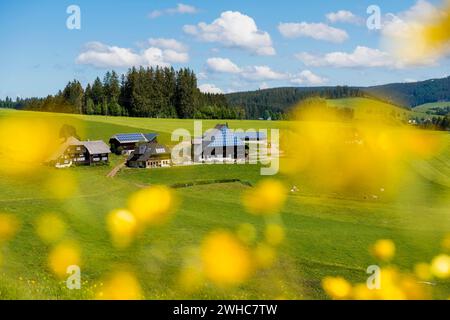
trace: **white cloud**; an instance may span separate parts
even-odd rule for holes
[[[225,58],[209,58],[206,63],[208,71],[215,72],[226,73],[239,76],[234,79],[241,79],[242,81],[261,82],[260,89],[268,88],[269,86],[266,81],[278,81],[287,80],[295,84],[312,85],[320,85],[326,83],[328,79],[315,74],[309,70],[305,70],[297,74],[291,74],[274,70],[268,66],[250,66],[240,67],[229,59]]]
[[[241,72],[241,69],[234,63],[230,60],[226,58],[211,58],[206,61],[208,69],[214,72],[230,73],[234,73],[236,74]]]
[[[438,17],[447,15],[428,1],[423,0],[419,0],[414,6],[403,12],[396,14],[387,14],[383,22],[382,35],[382,41],[387,50],[405,66],[420,66],[435,65],[439,59],[446,56],[450,56],[450,45],[444,46],[437,50],[430,49],[428,42],[423,40],[421,37],[423,31],[424,25],[429,25],[437,21]]]
[[[171,15],[178,14],[194,14],[198,12],[197,8],[193,6],[180,3],[175,7],[173,8],[169,8],[162,10],[155,10],[150,13],[149,16],[152,19],[157,18],[163,15],[167,14]]]
[[[220,17],[215,20],[210,24],[202,22],[197,25],[185,25],[183,28],[184,32],[194,36],[198,39],[205,42],[216,42],[228,47],[244,49],[249,51],[258,55],[275,55],[275,50],[273,47],[270,35],[266,32],[259,30],[253,18],[239,12],[227,11],[222,13]]]
[[[142,50],[138,53],[129,48],[125,48],[106,45],[100,42],[91,42],[86,44],[83,50],[76,59],[76,63],[90,65],[99,68],[142,66],[168,66],[172,63],[183,63],[189,61],[189,55],[185,52],[179,52],[169,49],[163,49],[156,47],[150,47]]]
[[[174,50],[166,49],[168,50],[163,50],[163,59],[168,62],[171,63],[185,63],[189,61],[189,57],[188,53],[184,52],[178,52]]]
[[[328,79],[315,74],[309,70],[305,70],[296,75],[292,77],[291,82],[296,84],[303,85],[322,85],[327,82],[328,82]]]
[[[123,48],[115,46],[108,46],[99,42],[91,42],[86,44],[83,52],[79,54],[76,60],[77,64],[89,64],[99,68],[116,67],[124,67],[136,65],[141,65],[142,57],[138,54],[134,53],[131,49],[127,48]]]
[[[199,72],[197,75],[197,79],[202,80],[208,79],[208,77],[207,73],[203,72]]]
[[[223,90],[222,90],[214,85],[215,84],[203,84],[198,87],[200,91],[204,93],[221,94],[223,93]]]
[[[259,87],[260,90],[264,90],[269,88],[269,85],[265,82],[263,82]]]
[[[340,52],[333,52],[322,55],[314,55],[303,52],[296,55],[297,58],[303,62],[306,66],[323,67],[352,68],[369,67],[397,67],[397,64],[389,54],[378,49],[374,49],[362,46],[358,46],[352,53]]]
[[[174,39],[164,38],[149,38],[148,43],[152,46],[153,46],[165,49],[169,49],[174,50],[180,52],[185,52],[187,51],[187,47],[182,43]]]
[[[323,23],[310,23],[303,22],[299,23],[280,23],[278,27],[279,31],[283,36],[287,38],[308,37],[318,40],[326,41],[336,43],[341,43],[348,39],[349,37],[346,31],[341,29],[335,28]]]
[[[244,68],[244,69],[241,74],[243,78],[247,79],[248,80],[260,81],[265,80],[282,80],[287,78],[288,76],[287,74],[274,71],[269,67],[267,66],[251,66]]]
[[[346,10],[338,10],[340,11],[328,13],[326,16],[327,20],[331,23],[347,23],[352,24],[359,25],[364,23],[364,20],[351,12]]]

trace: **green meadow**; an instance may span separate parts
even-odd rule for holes
[[[217,288],[207,283],[195,292],[185,292],[178,287],[178,274],[187,255],[200,244],[205,235],[217,229],[236,231],[243,222],[256,226],[258,238],[262,238],[265,222],[263,218],[247,214],[241,204],[241,194],[261,179],[260,165],[200,165],[147,170],[123,169],[113,178],[107,178],[108,171],[125,159],[112,154],[110,166],[68,168],[63,172],[72,176],[77,180],[76,191],[69,199],[60,199],[52,195],[46,182],[49,176],[62,171],[44,166],[38,174],[26,177],[0,173],[0,211],[17,215],[22,223],[17,235],[2,247],[3,262],[0,268],[0,299],[91,299],[100,286],[104,275],[122,265],[131,266],[138,278],[147,299],[218,299],[227,298],[258,299],[327,299],[320,282],[325,276],[342,276],[354,283],[365,282],[367,266],[379,263],[369,254],[369,247],[379,239],[393,239],[398,249],[393,262],[400,270],[411,271],[416,263],[429,261],[442,251],[441,242],[445,234],[450,231],[450,138],[448,133],[432,132],[445,138],[446,148],[432,158],[406,164],[408,169],[398,182],[396,197],[364,196],[347,193],[330,194],[309,187],[308,180],[289,181],[299,187],[299,192],[291,192],[280,217],[286,230],[286,241],[280,246],[275,266],[259,271],[247,282],[234,289]],[[172,185],[186,183],[233,179],[237,182],[202,184],[174,190],[180,203],[173,219],[162,227],[148,229],[129,249],[119,250],[112,246],[105,224],[105,217],[113,209],[125,207],[129,196],[140,188],[154,184]],[[114,133],[155,132],[160,133],[160,141],[169,144],[172,131],[178,128],[193,130],[193,120],[149,119],[40,113],[0,109],[0,117],[52,118],[56,123],[74,125],[82,139],[103,139],[106,143]],[[82,290],[68,290],[63,281],[57,280],[47,268],[47,256],[50,248],[37,237],[34,227],[37,216],[47,212],[59,213],[68,225],[67,236],[81,244],[82,252]],[[286,128],[286,122],[254,121],[234,121],[228,121],[231,128]],[[450,296],[450,282],[433,280],[434,298],[445,299]],[[203,121],[204,129],[215,126],[220,120]],[[345,103],[337,101],[333,105]]]
[[[450,107],[450,102],[446,101],[447,102],[441,102],[429,103],[421,105],[418,106],[413,109],[416,112],[426,113],[432,111],[430,112],[442,110],[447,107]]]

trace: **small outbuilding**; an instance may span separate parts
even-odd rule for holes
[[[132,152],[127,161],[127,166],[133,168],[152,168],[171,167],[171,152],[169,148],[164,145],[153,142],[149,143],[145,143],[139,144],[136,148],[136,150]]]

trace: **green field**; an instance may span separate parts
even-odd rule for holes
[[[280,248],[276,264],[268,270],[259,271],[249,281],[235,289],[218,289],[206,283],[198,292],[189,293],[178,290],[177,278],[185,253],[199,244],[206,234],[217,229],[236,230],[241,223],[250,223],[257,227],[258,237],[262,237],[264,220],[246,213],[240,202],[241,194],[250,186],[238,182],[202,185],[175,190],[181,203],[173,220],[163,227],[148,230],[135,244],[125,251],[115,249],[112,245],[105,227],[105,217],[112,209],[124,207],[129,195],[145,186],[153,184],[172,184],[221,179],[236,179],[254,184],[261,179],[258,165],[207,165],[147,170],[123,169],[114,179],[105,177],[113,166],[121,162],[122,158],[113,155],[110,166],[71,168],[67,170],[77,180],[77,192],[69,199],[61,200],[51,195],[45,187],[45,180],[57,170],[44,167],[39,175],[25,179],[12,175],[0,174],[0,211],[15,214],[20,218],[22,226],[18,234],[2,248],[3,264],[0,270],[0,299],[91,299],[102,276],[122,264],[131,265],[137,274],[147,299],[202,298],[219,298],[270,299],[281,297],[291,299],[316,299],[327,298],[321,287],[321,280],[326,276],[342,276],[354,282],[365,282],[367,266],[378,263],[368,252],[369,246],[379,239],[386,238],[394,240],[397,246],[397,254],[393,263],[403,270],[411,270],[415,263],[428,261],[441,252],[440,243],[445,234],[450,231],[450,158],[449,137],[447,133],[429,133],[442,135],[448,145],[441,153],[430,159],[408,163],[409,170],[400,180],[395,198],[381,198],[377,200],[352,194],[327,194],[308,187],[308,181],[300,181],[300,191],[290,194],[281,215],[286,231],[286,241]],[[56,280],[48,269],[46,260],[49,249],[35,234],[33,226],[36,217],[43,212],[57,212],[62,214],[69,227],[68,234],[82,245],[83,262],[82,271],[83,286],[81,290],[67,290],[63,282]],[[114,133],[141,132],[159,132],[161,142],[170,143],[170,133],[177,128],[193,129],[193,120],[141,119],[114,117],[69,115],[0,110],[0,118],[11,116],[28,118],[51,117],[59,124],[75,125],[82,138],[108,140]],[[231,128],[285,128],[287,122],[251,121],[228,121]],[[450,282],[434,281],[435,298],[448,298],[450,294]],[[213,127],[218,121],[203,121],[205,127]],[[334,105],[348,102],[334,100]]]
[[[450,107],[450,102],[446,101],[448,102],[443,102],[429,103],[418,106],[412,109],[416,112],[424,113],[427,114],[427,112],[434,111],[431,109],[441,109],[446,107]]]

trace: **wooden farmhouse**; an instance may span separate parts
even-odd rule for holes
[[[126,134],[117,134],[110,138],[109,142],[111,147],[111,152],[118,154],[131,154],[136,148],[138,144],[147,143],[157,143],[158,134],[154,133],[142,134],[144,133],[130,133]]]
[[[73,137],[69,137],[63,142],[59,148],[50,158],[47,162],[50,165],[60,168],[69,167],[73,165],[86,165],[105,164],[109,162],[109,155],[111,152],[108,146],[102,141],[81,141]]]
[[[232,162],[245,161],[247,158],[250,144],[262,144],[267,142],[267,136],[263,133],[254,131],[250,132],[235,132],[229,129],[228,124],[217,124],[212,132],[207,132],[200,138],[194,138],[192,141],[192,147],[191,149],[193,162],[213,162],[217,161],[226,162]]]
[[[132,152],[127,161],[127,166],[133,168],[154,168],[167,167],[171,166],[171,153],[168,147],[154,142],[149,143],[145,143],[139,144],[136,148],[136,150]]]

